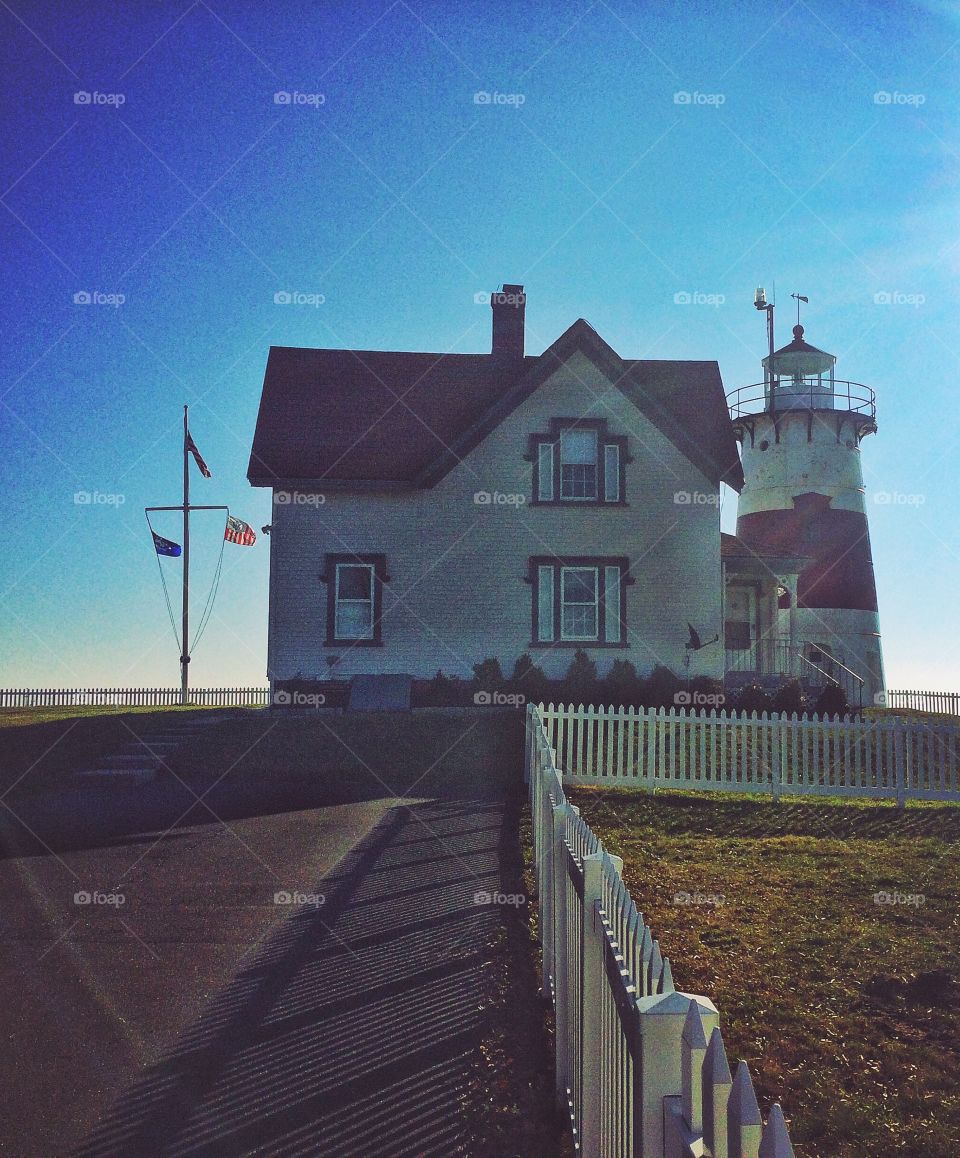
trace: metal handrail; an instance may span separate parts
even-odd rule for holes
[[[824,382],[817,378],[807,378],[796,380],[783,378],[772,382],[760,382],[741,387],[727,394],[726,399],[731,418],[735,419],[761,413],[796,409],[800,406],[815,410],[829,410],[861,414],[873,421],[876,416],[875,392],[872,388],[861,383],[837,379]],[[788,405],[781,407],[769,405],[771,390],[775,400],[778,393]]]
[[[783,661],[795,656],[832,682],[837,683],[837,678],[803,653],[804,647],[815,647],[811,641],[805,641],[797,645],[791,643],[788,637],[768,635],[755,639],[747,649],[725,649],[727,668],[729,672],[755,671],[759,674],[789,674],[789,666]],[[845,672],[861,685],[865,683],[864,678],[830,653],[818,648],[826,662]]]

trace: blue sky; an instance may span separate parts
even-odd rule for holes
[[[0,454],[5,492],[0,511],[0,683],[7,686],[175,685],[178,662],[142,507],[178,501],[181,405],[190,403],[192,432],[215,477],[193,480],[193,501],[225,504],[258,529],[271,518],[269,496],[244,478],[268,345],[488,351],[490,311],[473,296],[514,280],[527,286],[528,352],[539,352],[582,315],[625,357],[717,358],[728,391],[759,379],[765,331],[751,304],[755,285],[778,286],[778,340],[789,340],[792,290],[808,294],[807,338],[839,356],[837,374],[875,387],[880,432],[862,448],[890,687],[958,688],[956,593],[960,548],[956,514],[958,403],[960,18],[950,6],[878,3],[544,3],[193,3],[0,4],[3,107],[0,208],[6,327],[0,354]],[[267,542],[248,550],[228,545],[217,609],[190,668],[195,685],[262,684],[265,672]],[[197,516],[195,583],[201,604],[219,549],[219,525],[205,536]],[[282,291],[322,297],[322,305],[275,304]],[[720,296],[720,304],[677,304],[680,293]],[[728,493],[722,523],[732,530],[735,503]],[[102,294],[100,303],[75,304],[76,293]],[[177,538],[175,520],[157,526]]]

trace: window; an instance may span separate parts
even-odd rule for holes
[[[355,564],[339,563],[336,568],[336,596],[335,637],[339,639],[372,639],[374,616],[374,594],[375,576],[373,567],[368,564]]]
[[[384,555],[328,555],[326,572],[322,579],[327,585],[328,592],[326,644],[349,643],[356,645],[377,645],[381,643],[381,628],[382,584],[387,581]]]
[[[598,638],[598,625],[599,597],[597,568],[561,567],[561,638],[565,640],[594,640]]]
[[[626,559],[585,558],[555,559],[547,557],[538,557],[531,560],[531,581],[534,585],[533,604],[533,639],[535,644],[558,646],[577,646],[585,643],[597,646],[625,646],[625,588],[630,581],[628,577],[629,564]]]
[[[597,496],[597,435],[595,429],[572,428],[561,432],[559,441],[560,455],[560,498],[570,500],[586,499],[595,500]]]
[[[539,503],[622,504],[624,500],[624,466],[627,461],[625,437],[608,435],[606,420],[582,419],[556,419],[551,422],[551,433],[533,436],[529,458],[534,464],[534,502]]]

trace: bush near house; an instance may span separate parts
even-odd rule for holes
[[[791,679],[783,683],[777,690],[772,699],[772,710],[777,713],[783,715],[803,714],[805,706],[804,696],[799,680]]]
[[[842,716],[851,712],[844,690],[832,684],[825,688],[814,703],[807,699],[798,680],[788,680],[772,693],[755,683],[723,698],[723,683],[701,675],[685,681],[664,665],[658,665],[645,677],[640,676],[630,661],[614,660],[605,676],[599,676],[597,666],[584,649],[576,649],[563,679],[549,679],[528,653],[518,657],[508,679],[498,658],[491,656],[473,666],[473,678],[452,677],[439,669],[431,679],[415,679],[412,684],[411,707],[468,707],[478,705],[477,694],[523,697],[519,702],[667,709],[674,707],[746,713],[776,713],[804,716]],[[316,696],[324,696],[323,707],[345,708],[349,701],[350,680],[317,680],[299,674],[291,679],[275,682],[274,691],[289,694],[288,706],[316,707]],[[681,694],[691,695],[685,702]]]
[[[298,674],[290,679],[275,681],[273,685],[273,705],[280,707],[291,707],[316,708],[318,702],[327,708],[346,708],[349,698],[349,680],[322,680]]]
[[[820,694],[813,711],[814,715],[831,717],[852,714],[845,690],[837,685],[827,685]]]

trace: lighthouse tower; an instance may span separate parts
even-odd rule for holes
[[[795,591],[781,585],[776,621],[777,635],[790,642],[789,673],[821,684],[826,676],[843,686],[852,705],[872,705],[884,686],[876,592],[861,467],[861,442],[876,430],[875,395],[871,387],[835,378],[836,357],[808,343],[798,316],[791,343],[774,350],[773,309],[760,288],[754,305],[767,313],[769,353],[763,360],[764,382],[741,388],[729,396],[731,415],[741,448],[745,485],[738,501],[737,537],[754,552],[799,558],[804,566],[792,583]]]

